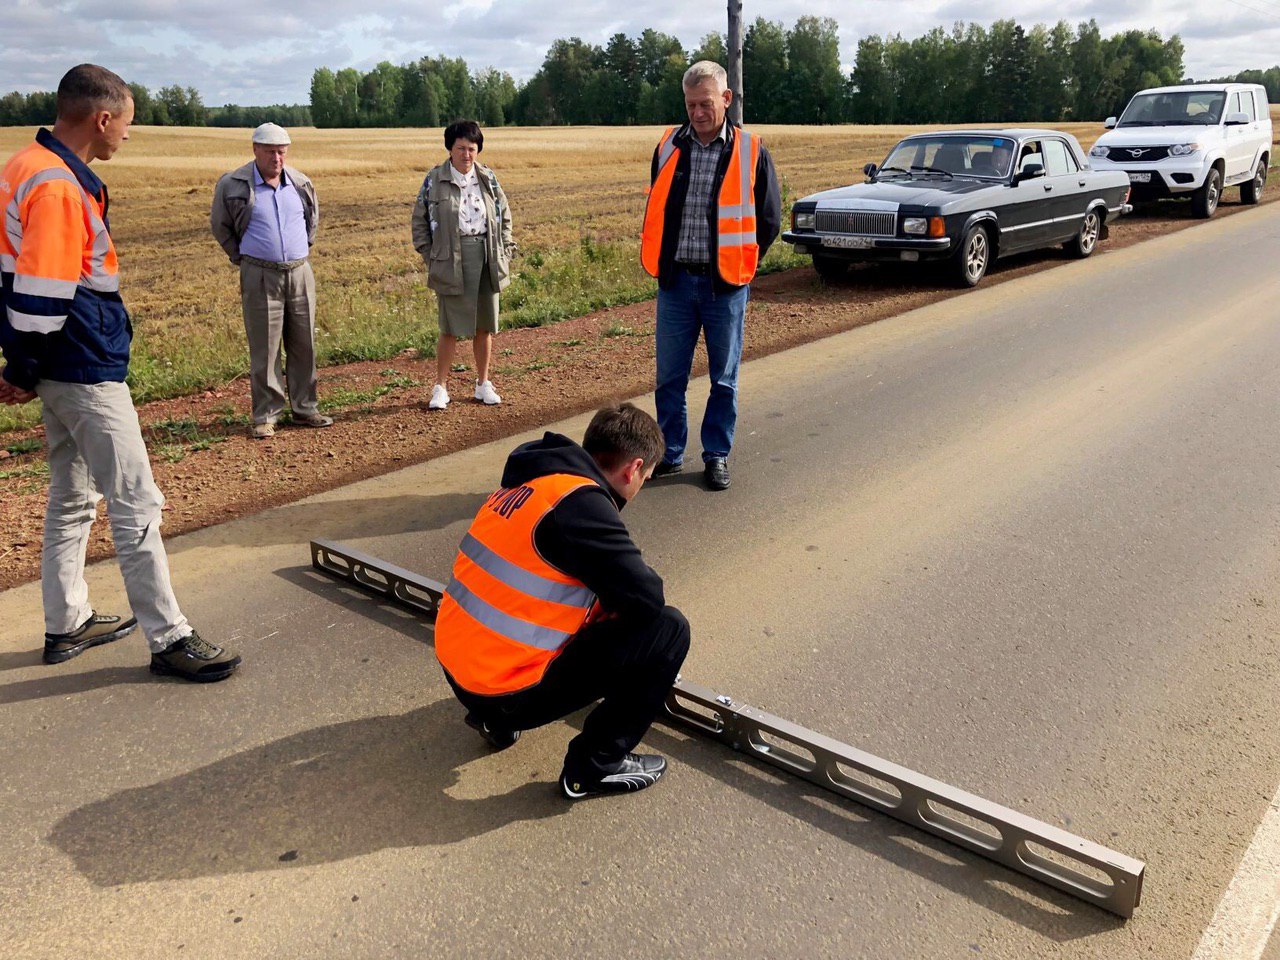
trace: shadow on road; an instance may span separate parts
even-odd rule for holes
[[[898,821],[751,760],[720,745],[655,724],[646,737],[646,745],[819,830],[893,864],[936,885],[1057,942],[1065,942],[1121,928],[1125,921]],[[835,895],[855,901],[862,895],[856,890],[831,891]]]
[[[447,792],[458,780],[457,768],[487,752],[480,740],[463,727],[461,707],[450,698],[404,714],[369,718],[316,728],[235,755],[205,767],[153,785],[127,790],[73,811],[55,825],[49,838],[92,883],[105,886],[284,869],[340,861],[385,849],[457,843],[520,821],[554,817],[571,809],[544,775],[508,793],[479,799],[455,799]]]
[[[51,672],[36,679],[15,682],[0,687],[0,705],[56,697],[66,697],[112,686],[138,684],[175,683],[186,681],[160,679],[150,673],[147,667],[148,655],[143,652],[138,667],[111,667],[85,672],[81,671],[57,673],[57,667],[45,667]]]
[[[416,642],[433,644],[434,625],[417,615],[376,597],[335,577],[317,570],[309,564],[274,570],[274,574],[289,583],[309,592],[319,599],[351,610]]]
[[[363,498],[298,502],[275,507],[268,513],[255,515],[250,523],[231,523],[206,531],[201,538],[179,537],[165,544],[170,553],[180,553],[187,549],[217,545],[259,546],[294,543],[319,538],[338,541],[441,530],[456,522],[470,520],[481,503],[492,493],[492,489],[481,492]]]

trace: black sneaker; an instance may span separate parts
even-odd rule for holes
[[[559,783],[562,794],[568,799],[575,800],[597,795],[638,791],[654,784],[663,774],[666,768],[666,760],[658,755],[628,754],[615,772],[596,779],[578,779],[570,775],[567,770],[562,772]]]
[[[706,461],[704,469],[704,478],[707,488],[714,491],[721,491],[729,488],[731,482],[726,458],[716,457]]]
[[[683,470],[683,463],[672,463],[664,459],[654,470],[652,475],[652,479],[656,479],[677,474]]]
[[[76,630],[66,634],[45,634],[43,661],[47,664],[61,663],[74,657],[92,647],[112,642],[129,634],[137,627],[136,617],[125,620],[120,616],[91,614],[90,618]]]
[[[152,654],[150,669],[153,674],[174,676],[196,682],[214,682],[222,680],[231,675],[241,663],[241,657],[205,640],[193,631],[190,635],[177,641],[164,651]]]
[[[494,750],[503,750],[513,745],[518,741],[521,732],[517,730],[501,730],[492,728],[485,722],[480,720],[469,712],[464,719],[465,723],[477,731]]]

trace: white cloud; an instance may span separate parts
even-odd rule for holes
[[[475,69],[494,66],[524,80],[536,71],[553,39],[575,36],[600,45],[617,31],[636,36],[647,26],[676,36],[690,49],[708,32],[725,29],[725,7],[717,2],[696,8],[682,0],[651,0],[647,4],[624,5],[612,0],[453,0],[435,6],[408,0],[330,0],[265,6],[260,0],[115,0],[108,7],[85,0],[10,0],[0,47],[0,91],[53,89],[67,67],[86,60],[102,63],[153,89],[174,83],[199,89],[207,103],[306,102],[312,70],[319,66],[365,68],[383,59],[398,63],[426,55],[462,56]],[[908,5],[886,0],[872,0],[853,7],[845,0],[772,0],[744,5],[747,20],[760,16],[790,25],[801,15],[829,16],[839,22],[843,62],[851,65],[859,38],[872,34],[900,34],[909,38],[959,20],[984,23],[1011,17],[1028,26],[1038,22],[1098,20],[1104,35],[1127,29],[1156,29],[1166,37],[1178,32],[1186,43],[1186,72],[1200,78],[1273,65],[1280,59],[1280,0],[1229,0],[1217,5],[1193,0],[926,0]]]

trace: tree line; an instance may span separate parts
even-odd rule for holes
[[[859,42],[852,71],[842,71],[836,20],[803,15],[791,27],[759,16],[745,31],[743,49],[745,114],[751,123],[932,123],[1095,120],[1119,113],[1135,90],[1184,81],[1182,40],[1134,29],[1104,37],[1096,22],[1039,24],[1027,29],[1010,18],[984,25],[960,22],[909,40],[897,35],[869,36]],[[317,68],[311,77],[310,104],[206,107],[195,88],[172,85],[153,93],[133,83],[137,124],[251,126],[270,120],[286,126],[353,127],[439,127],[458,117],[474,117],[486,126],[574,124],[624,125],[666,123],[684,116],[681,77],[691,62],[706,59],[727,63],[725,36],[712,32],[690,51],[674,36],[648,28],[635,38],[617,32],[602,47],[575,37],[553,41],[538,71],[524,84],[492,68],[474,72],[462,58],[426,57],[400,66],[384,60],[370,70]],[[0,125],[34,125],[54,120],[54,94],[13,92],[0,98]],[[1247,71],[1222,80],[1263,83],[1272,102],[1280,102],[1280,67]]]
[[[130,83],[135,105],[134,123],[142,125],[179,126],[252,127],[271,120],[286,126],[312,126],[310,106],[304,105],[241,106],[230,104],[219,107],[207,107],[194,87],[166,86],[153,93],[145,85]],[[25,95],[15,91],[0,97],[0,126],[22,126],[51,125],[56,117],[56,95],[52,92],[36,92]]]

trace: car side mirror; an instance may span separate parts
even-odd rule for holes
[[[1045,170],[1042,164],[1036,163],[1028,163],[1023,168],[1016,176],[1015,181],[1017,183],[1046,176]]]
[[[1117,123],[1117,117],[1113,116],[1107,118],[1104,123],[1105,129],[1112,129],[1116,127]]]
[[[1251,122],[1247,114],[1242,112],[1229,113],[1226,119],[1226,126],[1246,125]]]
[[[874,178],[878,170],[877,164],[873,163],[867,163],[863,168],[864,175],[869,178]]]

